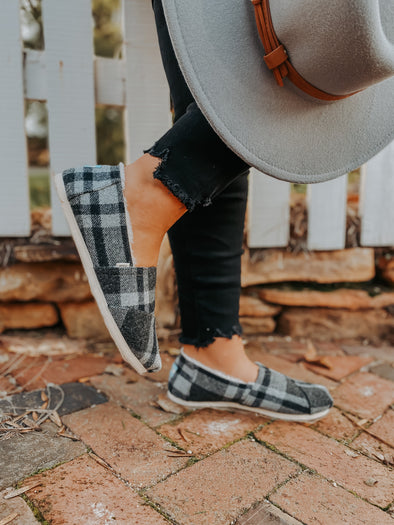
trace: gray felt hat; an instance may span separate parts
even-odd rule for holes
[[[335,178],[361,165],[385,147],[394,137],[394,0],[272,0],[268,3],[255,0],[162,0],[171,38],[180,67],[197,103],[212,126],[230,148],[252,166],[279,179],[302,183],[319,182]],[[271,50],[264,49],[256,22],[255,11],[260,3],[270,4],[271,21],[277,38],[287,51],[287,57],[298,73],[310,84],[327,93],[342,96],[359,91],[348,98],[332,101],[319,100],[303,92],[285,76],[283,87],[279,87],[264,58]],[[277,60],[276,52],[270,57]]]

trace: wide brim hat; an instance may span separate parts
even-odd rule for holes
[[[213,128],[226,144],[250,165],[267,174],[282,180],[300,183],[322,182],[342,175],[360,166],[384,148],[394,137],[394,2],[388,0],[270,0],[271,18],[277,37],[286,49],[292,65],[308,82],[325,92],[341,96],[356,93],[344,99],[332,101],[319,100],[303,92],[285,78],[283,87],[279,86],[264,60],[265,51],[256,24],[255,7],[250,0],[162,0],[170,35],[180,68],[198,105]]]

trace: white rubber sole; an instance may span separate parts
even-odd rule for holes
[[[67,221],[89,283],[92,294],[95,299],[102,316],[105,324],[114,342],[121,354],[124,360],[128,363],[141,375],[147,372],[147,370],[133,353],[121,333],[108,308],[108,306],[95,272],[91,258],[75,218],[67,197],[61,172],[54,176],[54,183]]]
[[[325,410],[311,415],[299,414],[301,415],[280,413],[271,411],[257,407],[251,407],[233,402],[218,401],[206,402],[190,402],[176,397],[167,390],[167,395],[170,400],[176,403],[189,408],[204,408],[225,409],[229,408],[255,412],[272,419],[296,422],[312,423],[324,417],[329,413],[330,409],[325,409]]]

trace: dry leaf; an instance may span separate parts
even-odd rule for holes
[[[10,420],[8,421],[5,422],[5,423],[10,426],[16,429],[21,429],[25,428],[21,426],[14,422]]]
[[[348,456],[355,458],[359,456],[360,455],[356,452],[350,449],[346,449],[345,452]]]
[[[167,457],[175,457],[173,458],[178,457],[176,458],[183,457],[191,457],[187,454],[183,454],[175,455],[168,454]]]
[[[185,428],[185,429],[182,430],[185,432],[187,432],[193,434],[197,436],[201,436],[202,435],[198,432],[190,431],[190,430]]]
[[[181,406],[173,402],[168,398],[166,394],[162,393],[163,394],[159,394],[156,401],[160,408],[166,412],[172,413],[175,414],[180,414],[184,412],[184,408]]]
[[[183,440],[187,442],[191,441],[187,437],[183,432],[181,428],[178,428],[178,432]]]
[[[172,347],[166,350],[169,355],[172,356],[177,356],[179,355],[181,351],[180,348]]]
[[[34,421],[37,421],[39,418],[38,414],[34,411],[32,414],[32,417]]]
[[[95,454],[91,452],[89,452],[89,456],[102,466],[106,468],[107,469],[111,470],[111,467],[103,460],[98,456]]]
[[[41,428],[35,424],[27,417],[25,417],[22,422],[22,423],[26,425],[32,429],[37,430],[41,430]]]
[[[61,427],[63,426],[60,417],[56,411],[53,411],[53,412],[49,414],[49,417],[53,423],[54,423],[58,426]]]
[[[308,341],[307,346],[307,352],[303,356],[303,358],[306,362],[320,366],[322,366],[328,369],[332,369],[333,367],[329,358],[329,356],[318,356],[316,348],[311,341]]]
[[[170,453],[173,454],[183,455],[187,453],[186,452],[182,450],[176,449],[164,449],[165,451]],[[191,454],[193,452],[189,451],[188,450],[187,454]]]
[[[48,401],[48,397],[46,393],[44,392],[46,391],[41,391],[41,400],[44,401]]]
[[[10,499],[24,493],[33,488],[41,484],[41,481],[36,481],[38,482],[35,482],[20,488],[12,491],[8,493],[4,496],[4,499]]]
[[[312,342],[310,341],[308,341],[307,346],[307,351],[303,356],[304,359],[308,362],[315,361],[317,357],[318,357],[316,348]]]
[[[46,400],[41,406],[40,408],[45,410],[46,408],[47,410],[48,404],[48,400]]]
[[[379,453],[371,452],[371,455],[376,457],[379,460],[383,462],[385,461],[385,457],[384,455]],[[369,450],[368,452],[370,452]]]
[[[17,513],[13,513],[0,520],[0,525],[6,525],[12,522],[15,518],[19,516],[19,514]]]
[[[74,441],[79,441],[79,439],[73,435],[65,432],[65,427],[63,424],[62,427],[58,430],[57,435],[68,438]]]
[[[118,377],[122,375],[124,373],[124,369],[122,365],[119,365],[112,363],[105,368],[104,373],[112,374],[113,375]]]
[[[192,451],[190,450],[186,452],[181,450],[175,449],[172,450],[168,449],[164,449],[167,453],[168,451],[167,457],[190,457],[191,454],[192,456]]]
[[[89,381],[90,379],[90,377],[81,377],[83,378],[79,378],[78,381],[78,382],[83,383],[85,383]]]

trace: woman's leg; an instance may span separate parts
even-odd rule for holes
[[[241,328],[238,315],[241,286],[240,278],[244,223],[248,190],[248,171],[246,171],[220,193],[213,201],[212,206],[199,208],[190,213],[186,213],[168,232],[175,263],[182,330],[180,340],[184,345],[184,353],[210,367],[247,381],[255,381],[259,368],[246,355],[241,337]]]
[[[174,122],[177,133],[173,130],[150,150],[156,155],[166,157],[162,150],[168,150],[167,141],[190,159],[190,165],[184,166],[183,159],[179,156],[178,161],[171,164],[173,168],[190,179],[188,197],[193,196],[199,200],[198,204],[208,204],[212,193],[212,206],[197,206],[195,210],[185,214],[168,232],[174,257],[183,330],[181,340],[184,344],[185,352],[211,367],[236,375],[245,380],[254,380],[258,367],[246,357],[240,335],[241,331],[238,318],[240,287],[240,266],[244,223],[248,186],[248,167],[237,158],[236,167],[244,172],[229,184],[223,178],[219,183],[225,188],[215,196],[215,187],[206,188],[207,174],[211,184],[215,177],[215,166],[220,158],[228,156],[233,165],[235,157],[212,132],[197,106],[180,70],[174,53],[166,24],[161,1],[152,0],[162,58],[170,89],[174,112]],[[146,227],[152,227],[151,218],[146,203],[140,206],[145,209]],[[203,193],[197,189],[200,177],[205,179]],[[150,239],[141,238],[141,243],[146,249]],[[231,172],[229,164],[222,171],[223,176]],[[153,251],[157,253],[161,236],[159,235]],[[189,207],[193,208],[197,204],[189,199]],[[173,181],[174,174],[167,170],[168,176]],[[141,204],[141,199],[136,195],[136,200]],[[168,208],[163,214],[168,218]],[[151,159],[154,167],[156,162]],[[199,171],[193,170],[194,165]]]
[[[135,162],[126,167],[125,194],[134,234],[133,243],[133,253],[137,266],[156,266],[161,241],[165,233],[187,210],[191,211],[200,206],[207,206],[235,179],[250,167],[228,148],[211,127],[196,104],[184,80],[176,59],[166,25],[161,0],[152,0],[153,5],[161,53],[174,107],[175,116],[173,127],[150,148]]]

